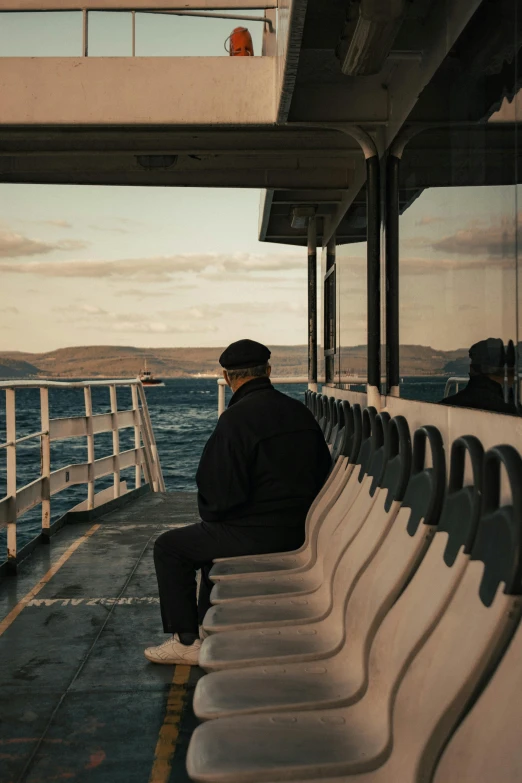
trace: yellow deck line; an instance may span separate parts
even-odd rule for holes
[[[72,544],[68,548],[57,561],[28,593],[23,597],[0,623],[0,636],[7,630],[29,602],[33,599],[60,569],[71,556],[79,547],[83,543],[99,529],[100,524],[95,524],[80,538]]]
[[[172,767],[172,762],[179,734],[179,727],[184,700],[185,685],[189,678],[191,667],[186,665],[176,665],[167,700],[165,716],[159,735],[155,750],[154,761],[148,783],[168,783]]]

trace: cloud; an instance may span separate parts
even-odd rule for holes
[[[143,288],[129,289],[118,289],[117,294],[119,296],[136,298],[141,300],[147,298],[151,298],[170,297],[174,296],[179,289],[192,289],[196,287],[194,283],[184,283],[176,282],[176,289],[170,290],[148,290]]]
[[[122,227],[115,227],[117,226],[110,227],[106,227],[94,224],[90,224],[89,228],[96,231],[105,232],[109,232],[121,234],[128,234],[131,232],[127,229]]]
[[[445,218],[434,216],[425,216],[416,222],[416,225],[422,226],[435,224],[442,222],[446,219]]]
[[[515,258],[509,258],[487,257],[482,258],[478,257],[473,259],[458,257],[448,257],[435,259],[423,257],[401,257],[400,262],[400,269],[402,274],[411,275],[441,274],[450,271],[454,271],[490,269],[494,269],[515,270]]]
[[[458,231],[454,234],[432,243],[432,248],[439,252],[447,252],[459,255],[474,255],[505,258],[503,257],[515,255],[515,218],[510,219],[506,218],[495,224],[481,228],[476,226]],[[518,228],[518,238],[522,240],[522,230]]]
[[[6,314],[19,314],[19,312],[20,312],[18,308],[14,306],[9,306],[2,308],[2,312]]]
[[[51,262],[33,261],[22,264],[0,263],[0,272],[54,278],[124,279],[145,282],[168,282],[179,275],[196,274],[213,274],[217,280],[230,279],[236,280],[239,274],[300,270],[305,269],[305,258],[301,255],[292,255],[278,254],[264,256],[256,254],[240,253],[231,255],[206,253],[208,254],[185,254],[112,260],[76,260]],[[37,252],[51,252],[40,248]]]
[[[89,245],[81,240],[66,240],[55,242],[46,242],[39,240],[34,240],[22,235],[13,232],[0,230],[0,258],[7,258],[11,259],[46,254],[56,251],[68,251],[82,249]]]
[[[42,222],[48,225],[49,225],[66,229],[69,229],[73,227],[71,223],[65,220],[48,220],[44,221],[40,221]]]

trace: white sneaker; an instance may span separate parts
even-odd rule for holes
[[[183,664],[193,666],[198,665],[201,643],[201,639],[196,639],[192,645],[184,645],[180,642],[178,634],[176,634],[161,645],[145,649],[144,654],[147,659],[153,663],[166,664]]]

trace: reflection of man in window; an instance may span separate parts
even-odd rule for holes
[[[502,339],[490,338],[476,343],[469,348],[470,366],[470,379],[466,387],[457,393],[442,400],[441,404],[460,407],[473,408],[502,413],[516,415],[517,411],[515,405],[504,401],[504,369],[506,362],[506,353]],[[513,368],[508,366],[508,375],[513,375]],[[508,381],[512,384],[513,378],[508,376]]]

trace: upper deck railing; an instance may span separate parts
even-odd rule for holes
[[[107,491],[95,495],[95,480],[113,474],[112,498],[118,498],[126,488],[119,478],[122,470],[135,465],[135,488],[141,487],[143,470],[145,480],[155,492],[166,490],[143,386],[138,379],[74,382],[32,381],[10,381],[0,383],[0,390],[5,391],[6,405],[6,441],[0,444],[0,450],[5,449],[7,454],[6,496],[0,500],[0,529],[7,528],[7,562],[16,568],[18,554],[17,521],[20,516],[41,503],[41,531],[44,536],[50,536],[51,520],[51,500],[52,496],[74,485],[87,484],[86,510],[91,510],[100,503],[109,499]],[[40,389],[40,429],[17,439],[16,390],[29,388]],[[56,389],[83,388],[85,415],[51,419],[49,409],[49,388]],[[87,441],[87,461],[51,470],[51,440],[85,437]],[[19,488],[17,484],[17,448],[22,442],[40,439],[40,474],[37,479]],[[110,394],[110,413],[93,414],[92,387],[108,387]],[[112,453],[95,460],[94,435],[104,432],[112,432]],[[129,387],[131,392],[132,408],[127,410],[118,410],[117,387]],[[134,448],[120,452],[120,431],[126,428],[134,428]]]

